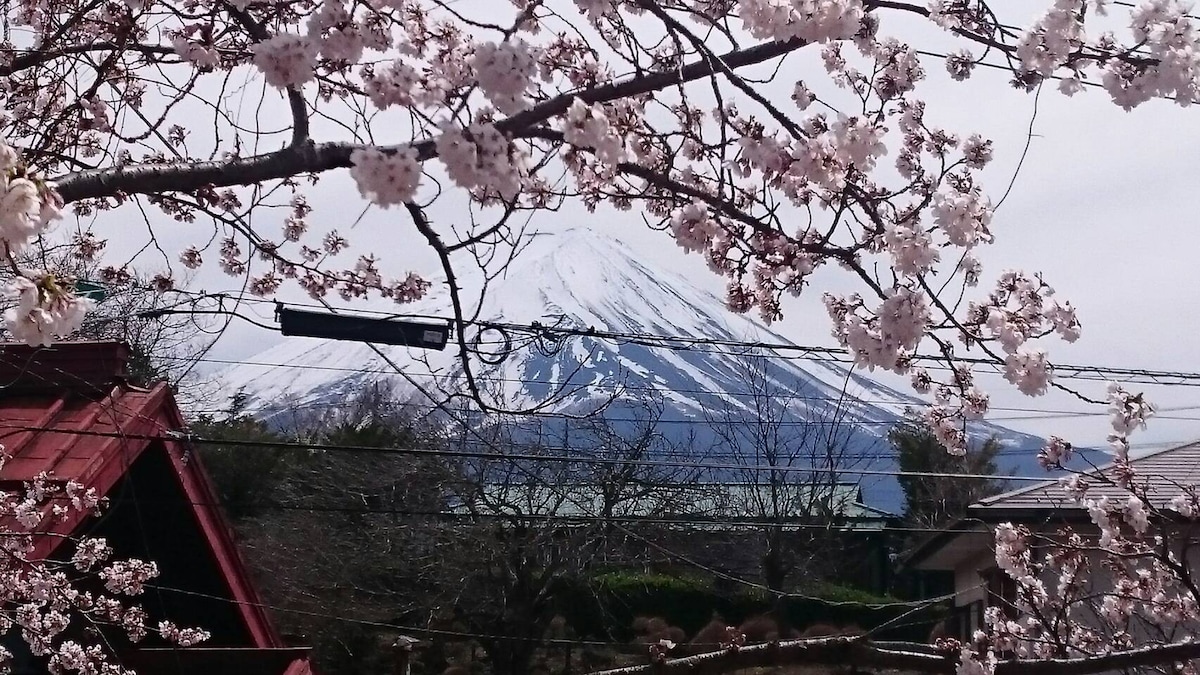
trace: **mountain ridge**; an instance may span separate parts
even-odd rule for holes
[[[664,427],[684,427],[690,433],[711,424],[714,411],[748,412],[747,368],[788,401],[786,417],[795,426],[844,417],[851,430],[848,440],[872,470],[894,470],[895,460],[886,456],[886,432],[905,417],[905,409],[926,404],[826,358],[771,353],[747,354],[730,348],[700,347],[666,349],[649,341],[611,341],[580,335],[558,343],[520,344],[499,364],[476,363],[476,375],[516,407],[535,407],[560,388],[568,393],[549,409],[554,412],[583,412],[625,388],[624,404],[638,403],[628,392],[643,391],[662,397]],[[504,274],[492,281],[480,319],[502,323],[557,325],[573,328],[725,341],[795,345],[791,340],[750,318],[730,312],[719,298],[677,273],[653,267],[618,239],[579,226],[534,236]],[[216,375],[226,402],[241,393],[246,407],[268,420],[300,407],[334,406],[366,387],[384,381],[406,395],[414,389],[391,365],[443,391],[461,391],[464,379],[452,345],[444,352],[423,352],[405,347],[379,346],[386,359],[364,344],[292,338]],[[1042,439],[987,423],[973,424],[973,437],[996,435],[1018,460],[1002,462],[1002,469],[1029,472]],[[895,511],[902,500],[895,477],[863,482],[870,504]],[[431,314],[448,305],[445,288],[435,287],[429,298],[409,308],[411,315]],[[501,341],[490,331],[486,341]]]

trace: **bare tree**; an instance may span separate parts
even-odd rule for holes
[[[652,392],[640,398],[623,400],[617,408],[624,417],[618,423],[610,418],[612,407],[578,422],[572,437],[576,448],[605,462],[588,465],[585,479],[597,495],[596,514],[602,518],[610,536],[615,532],[613,517],[625,512],[636,517],[651,517],[684,511],[692,497],[687,487],[701,477],[703,469],[698,465],[704,456],[696,441],[697,436],[693,428],[682,434],[665,435],[660,423],[666,409],[662,396]],[[698,464],[682,467],[677,460],[685,456]]]
[[[319,667],[330,673],[373,673],[390,666],[385,637],[395,638],[377,624],[425,624],[442,582],[437,517],[453,470],[437,458],[392,452],[397,449],[444,448],[437,428],[422,423],[413,411],[396,402],[387,389],[367,389],[346,406],[304,419],[304,426],[281,432],[241,415],[194,426],[205,438],[248,440],[254,444],[205,444],[201,455],[241,536],[241,543],[264,594],[278,610],[277,618],[289,634],[304,636],[315,648]],[[306,441],[315,448],[303,449]]]
[[[695,472],[655,465],[654,459],[675,452],[656,428],[663,407],[645,401],[635,423],[622,428],[600,419],[575,421],[569,449],[538,431],[538,420],[490,415],[418,415],[388,388],[367,389],[347,406],[310,417],[285,436],[239,415],[195,428],[206,437],[254,438],[263,447],[206,446],[203,457],[238,520],[249,558],[288,630],[316,639],[320,663],[329,673],[364,673],[380,666],[389,625],[405,625],[443,650],[423,667],[435,666],[454,643],[480,646],[492,673],[506,675],[528,672],[567,596],[587,587],[590,572],[600,563],[627,563],[645,554],[635,520],[667,513],[675,481],[684,481]],[[307,441],[318,447],[310,452],[272,446]],[[420,454],[388,452],[395,448],[419,450]]]
[[[828,575],[837,565],[829,565],[832,543],[820,528],[836,528],[839,520],[852,505],[857,490],[845,490],[843,470],[852,469],[870,459],[851,444],[851,431],[838,400],[813,402],[794,395],[795,389],[778,380],[766,355],[746,355],[736,361],[746,392],[705,413],[715,439],[714,456],[737,467],[716,477],[712,489],[726,514],[757,521],[762,553],[759,566],[765,585],[777,591],[791,590],[797,571],[807,580]]]
[[[482,638],[494,673],[501,675],[525,674],[556,612],[561,610],[560,593],[586,584],[591,570],[599,563],[630,563],[647,553],[641,542],[647,531],[636,522],[670,513],[683,485],[696,476],[694,469],[660,465],[654,459],[672,455],[677,447],[662,435],[657,425],[663,410],[661,400],[647,399],[626,407],[634,420],[621,426],[600,416],[581,420],[558,420],[557,433],[547,435],[543,421],[491,415],[484,424],[462,430],[459,441],[466,447],[487,448],[497,453],[495,458],[474,459],[461,465],[455,511],[465,522],[456,530],[444,532],[473,553],[447,559],[465,585],[455,598],[456,618],[472,632],[493,637]],[[522,460],[503,456],[516,452]]]

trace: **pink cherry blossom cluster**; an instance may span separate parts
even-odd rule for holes
[[[334,62],[357,64],[362,57],[367,46],[367,39],[370,33],[354,20],[352,14],[340,0],[331,0],[321,3],[318,9],[310,15],[307,26],[309,35],[318,46],[319,55]],[[374,39],[372,46],[378,48],[387,48],[386,42],[379,44]]]
[[[1181,493],[1168,499],[1138,479],[1128,457],[1129,435],[1144,426],[1154,409],[1142,396],[1131,394],[1114,383],[1109,390],[1111,437],[1117,457],[1109,468],[1083,476],[1075,473],[1059,481],[1065,492],[1087,515],[1092,529],[1066,527],[1051,531],[1004,523],[994,531],[997,567],[1017,583],[1017,598],[1014,607],[989,607],[984,626],[963,649],[958,672],[990,675],[1001,657],[1040,659],[1084,656],[1102,651],[1143,649],[1175,641],[1178,634],[1191,634],[1200,618],[1200,603],[1191,565],[1185,558],[1192,537],[1178,519],[1200,520],[1200,496],[1195,485],[1181,486]],[[1038,458],[1047,468],[1060,468],[1073,451],[1069,443],[1053,437]],[[1121,498],[1111,493],[1089,496],[1096,484],[1120,489]]]
[[[22,165],[20,156],[15,149],[0,139],[0,244],[11,256],[20,253],[54,221],[60,218],[61,201],[45,183],[28,174]]]
[[[823,42],[853,37],[858,31],[865,15],[861,0],[791,0],[783,2],[776,0],[740,0],[738,10],[747,31],[758,39],[785,40],[796,38],[809,42]]]
[[[1105,89],[1115,103],[1129,110],[1157,97],[1174,99],[1183,106],[1200,101],[1200,34],[1188,3],[1177,0],[1149,0],[1138,3],[1130,12],[1128,37],[1123,41],[1103,20],[1110,12],[1110,0],[1055,0],[1008,51],[1020,64],[1015,83],[1030,89],[1051,76],[1061,78],[1058,87],[1063,94],[1073,95],[1082,91],[1085,83],[1097,83]],[[944,28],[982,35],[989,33],[980,3],[957,0],[934,0],[930,17]],[[946,67],[967,77],[970,69],[961,58]],[[1093,33],[1088,25],[1095,22],[1102,27]]]
[[[73,548],[69,562],[35,558],[35,543],[55,527],[57,521],[77,511],[96,515],[105,505],[94,489],[42,473],[19,489],[0,494],[0,521],[4,522],[5,537],[0,538],[0,579],[0,631],[18,631],[34,656],[45,657],[51,673],[78,673],[82,675],[125,675],[130,672],[118,665],[108,644],[83,644],[71,637],[80,627],[116,626],[133,642],[141,641],[148,633],[146,612],[138,605],[129,603],[127,598],[142,593],[146,583],[158,575],[157,566],[146,561],[113,559],[114,551],[104,539],[83,536],[70,543]],[[170,642],[186,647],[207,640],[210,634],[198,628],[180,628],[164,621],[155,633]],[[106,592],[83,591],[76,587],[78,576],[102,580]],[[0,671],[8,672],[13,654],[0,647]],[[6,458],[0,445],[0,464]]]
[[[417,161],[415,149],[405,148],[390,153],[372,148],[356,149],[351,156],[352,167],[350,172],[357,184],[360,192],[364,197],[384,208],[409,202],[414,198],[421,175],[421,164]]]
[[[528,172],[524,157],[511,141],[492,124],[482,123],[465,129],[449,124],[444,124],[435,142],[438,154],[452,180],[461,187],[477,192],[482,196],[490,196],[510,200],[516,197]]]
[[[1037,338],[1054,333],[1066,341],[1073,342],[1080,336],[1080,325],[1070,304],[1061,304],[1049,299],[1055,292],[1040,276],[1031,276],[1018,272],[1007,272],[1000,277],[994,290],[984,302],[969,303],[963,339],[968,345],[977,341],[991,340],[997,342],[1005,354],[1005,378],[1025,394],[1033,396],[1044,394],[1052,381],[1053,371],[1044,351],[1039,348],[1030,348],[1026,344]]]
[[[671,218],[671,229],[678,245],[688,251],[705,251],[714,238],[719,236],[722,231],[720,225],[711,216],[706,206],[698,202],[694,202],[675,210]]]
[[[624,138],[611,126],[604,110],[598,105],[589,106],[576,98],[569,109],[565,119],[563,128],[565,141],[576,147],[590,149],[601,164],[612,166],[624,161],[627,155]]]
[[[300,86],[314,78],[319,46],[316,42],[305,36],[287,33],[279,33],[266,40],[253,46],[254,63],[263,74],[265,80],[269,85],[282,88]]]
[[[526,108],[528,104],[525,94],[537,69],[537,49],[520,39],[516,39],[498,43],[484,43],[476,46],[470,63],[481,89],[498,111],[505,114],[514,114]]]
[[[68,336],[79,328],[92,302],[75,294],[70,279],[60,279],[48,272],[21,268],[16,264],[16,257],[47,231],[52,222],[60,218],[62,203],[53,188],[36,176],[29,173],[16,150],[0,139],[0,238],[0,254],[7,262],[11,278],[0,291],[11,304],[3,313],[4,327],[14,338],[32,345],[49,346],[54,340]],[[81,241],[81,255],[90,255],[104,246],[91,237]]]
[[[1052,436],[1038,455],[1039,464],[1044,468],[1048,470],[1062,467],[1063,463],[1070,461],[1073,453],[1073,447],[1068,441],[1056,436]]]
[[[8,288],[9,299],[15,300],[15,305],[4,311],[4,327],[18,340],[34,346],[49,346],[57,339],[71,335],[82,325],[86,312],[94,305],[91,300],[75,295],[72,290],[65,288],[51,275],[39,272],[25,272],[33,276],[15,276]]]
[[[825,295],[826,308],[835,324],[834,335],[841,344],[849,348],[856,361],[871,369],[878,367],[903,373],[907,372],[909,360],[926,334],[931,315],[925,296],[906,286],[889,289],[887,296],[876,310],[868,310],[862,298],[858,295],[842,298],[829,294]]]
[[[422,100],[422,77],[412,66],[398,58],[384,69],[364,68],[362,75],[365,92],[374,106],[382,110],[393,106],[410,107]]]

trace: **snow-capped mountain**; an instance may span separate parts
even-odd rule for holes
[[[711,446],[713,424],[729,424],[732,417],[747,419],[755,410],[754,390],[769,389],[784,412],[786,426],[830,425],[836,420],[853,457],[848,468],[869,473],[843,476],[848,480],[861,480],[868,504],[890,510],[900,510],[902,497],[894,477],[875,474],[896,468],[885,434],[918,400],[816,355],[786,351],[747,357],[743,349],[701,344],[682,349],[581,336],[550,344],[534,342],[512,333],[512,352],[497,365],[477,364],[479,377],[511,407],[531,407],[556,396],[552,410],[583,412],[617,396],[607,413],[615,424],[632,419],[637,398],[662,397],[661,433],[680,438],[691,433],[699,457],[706,442]],[[490,283],[480,319],[515,324],[539,323],[569,328],[718,340],[791,344],[789,340],[751,318],[730,313],[719,298],[679,274],[654,267],[609,234],[583,228],[571,228],[534,236],[503,277]],[[462,390],[461,369],[452,345],[443,353],[382,345],[386,359],[365,344],[293,337],[217,374],[225,399],[240,393],[248,410],[283,423],[293,412],[340,405],[372,382],[389,382],[395,391],[414,391],[411,382],[395,372],[397,366],[420,385],[441,392]],[[983,423],[974,432],[980,436],[998,435],[1005,443],[1004,468],[1028,473],[1041,439]],[[446,315],[449,304],[444,292],[435,292],[419,305],[407,309],[413,314]],[[502,335],[490,330],[480,337],[486,343],[504,342]],[[756,370],[761,374],[757,385],[751,383]]]

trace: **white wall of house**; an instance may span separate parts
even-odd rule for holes
[[[987,570],[996,567],[994,555],[991,550],[984,550],[975,553],[962,560],[954,569],[955,593],[955,605],[967,613],[961,625],[965,631],[962,636],[968,636],[975,631],[982,628],[983,609],[988,605],[988,589],[982,573]]]
[[[954,569],[956,600],[956,605],[966,605],[978,601],[986,600],[987,594],[987,589],[981,572],[996,567],[995,557],[991,551],[982,551],[964,560]]]

